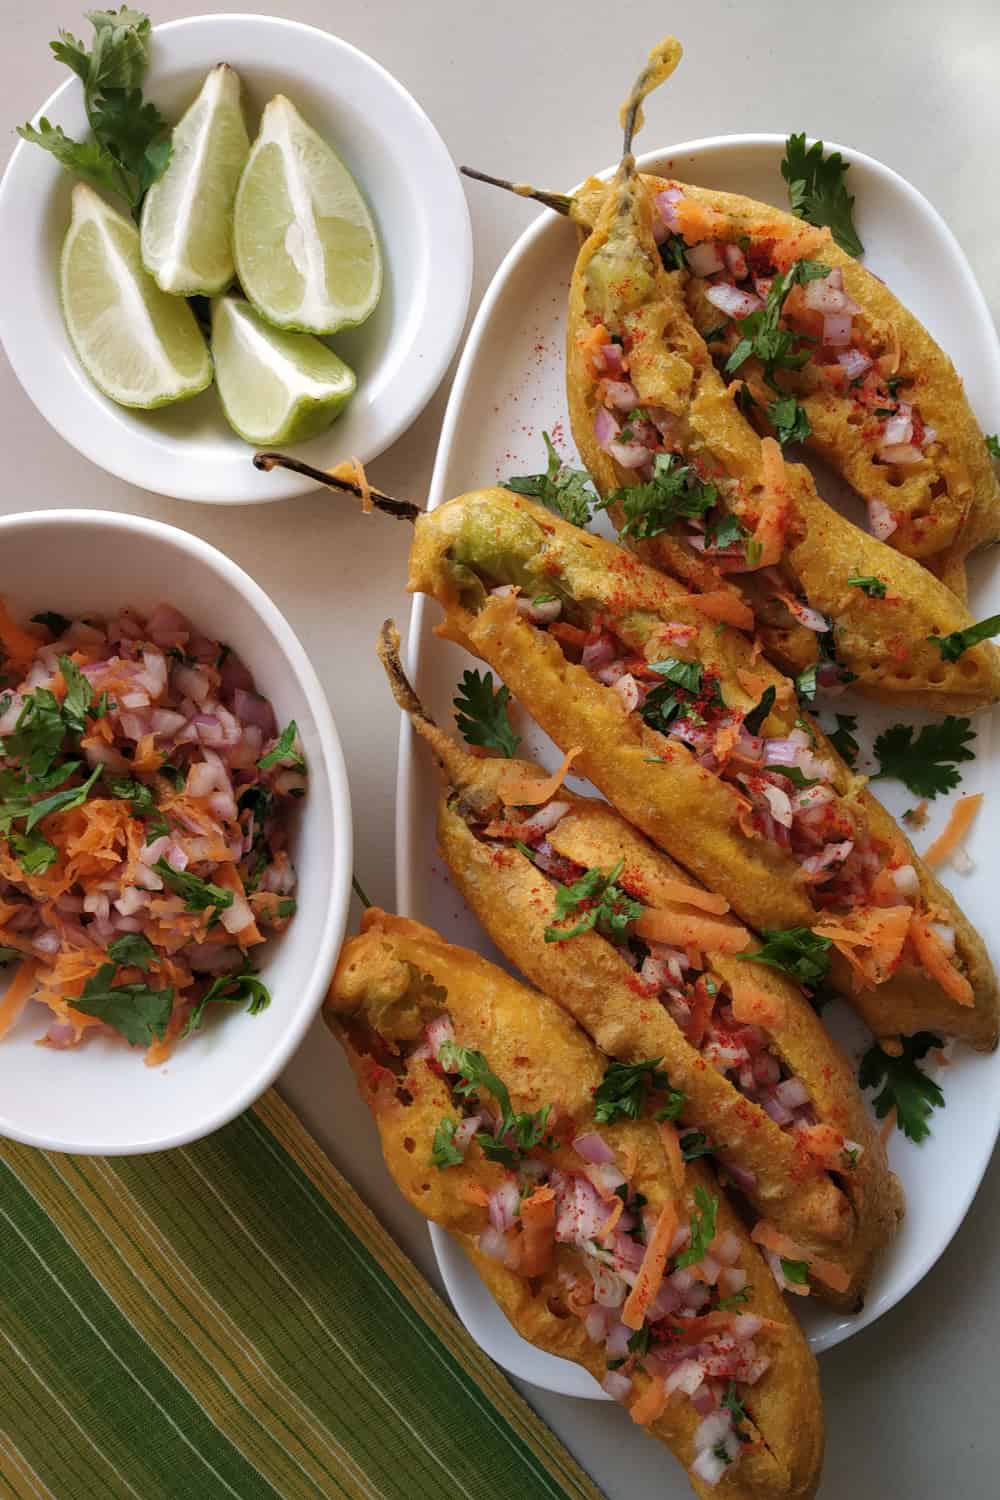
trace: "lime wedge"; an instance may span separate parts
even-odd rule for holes
[[[318,339],[310,335],[276,329],[263,320],[248,302],[231,295],[212,301],[212,345],[218,389],[227,420],[238,434],[255,446],[300,442],[319,433],[333,421],[355,389],[355,376],[348,366]]]
[[[163,291],[182,296],[201,295],[216,296],[233,280],[232,221],[236,189],[249,152],[249,141],[240,106],[240,77],[228,64],[220,63],[209,72],[198,95],[173,131],[171,159],[164,174],[151,186],[144,201],[141,222],[142,261]]]
[[[382,259],[372,217],[358,187],[342,162],[283,95],[277,95],[267,105],[237,192],[234,226],[235,259],[241,287],[260,313],[275,326],[325,334],[362,323],[376,307],[382,285]]]
[[[205,342],[188,304],[161,291],[141,263],[139,231],[86,184],[78,183],[72,192],[72,218],[60,259],[60,287],[63,311],[70,339],[83,368],[105,395],[122,405],[149,409],[193,396],[212,383],[212,362]]]

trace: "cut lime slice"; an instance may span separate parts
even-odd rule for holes
[[[355,389],[355,376],[348,366],[318,339],[310,335],[277,329],[267,324],[245,300],[228,295],[212,303],[212,345],[218,389],[228,422],[241,437],[257,447],[300,442],[319,433],[333,421]]]
[[[142,261],[163,291],[182,296],[201,295],[216,296],[233,280],[232,227],[233,209],[238,182],[249,152],[249,140],[241,111],[239,75],[224,62],[211,69],[198,95],[173,131],[171,159],[164,174],[149,190],[144,201],[141,222]]]
[[[382,285],[382,259],[372,217],[358,187],[342,162],[283,95],[277,95],[267,105],[237,192],[234,226],[235,261],[241,286],[260,313],[275,326],[325,334],[362,323],[376,307]]]
[[[141,263],[139,233],[131,222],[107,205],[91,187],[79,182],[72,193],[72,217],[61,255],[60,284],[63,311],[70,339],[83,368],[103,393],[121,405],[149,409],[193,396],[212,383],[212,363],[206,344],[188,304],[161,291]]]

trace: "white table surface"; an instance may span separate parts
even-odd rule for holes
[[[799,130],[855,146],[896,168],[929,196],[953,226],[997,316],[1000,312],[1000,197],[996,192],[996,144],[1000,136],[1000,7],[995,0],[841,0],[840,4],[706,0],[692,9],[635,0],[626,5],[559,0],[282,0],[282,13],[332,30],[384,63],[424,105],[457,160],[559,189],[611,158],[614,112],[641,55],[672,24],[680,33],[687,59],[657,106],[643,145],[742,130]],[[321,492],[278,507],[213,508],[165,500],[112,479],[77,456],[38,417],[0,355],[1,509],[79,505],[133,511],[189,529],[223,549],[256,578],[288,616],[321,673],[344,741],[355,807],[357,873],[373,900],[390,907],[393,900],[393,805],[398,720],[378,669],[363,669],[383,617],[408,618],[403,582],[409,529],[367,518]],[[943,1261],[900,1308],[822,1360],[829,1449],[821,1500],[984,1499],[997,1493],[997,1386],[1000,1362],[1000,1166],[995,1161],[970,1215]],[[395,1194],[337,1048],[318,1021],[281,1080],[281,1089],[331,1156],[430,1278],[437,1281],[424,1222]],[[622,1412],[526,1389],[524,1393],[613,1500],[668,1500],[691,1493],[671,1458],[630,1431]],[[1,1],[5,130],[31,115],[65,73],[47,53],[58,28],[87,29],[71,0]],[[473,309],[501,257],[535,209],[469,184],[476,257]],[[429,481],[446,386],[411,431],[370,470],[382,489],[421,500]],[[199,13],[204,4],[160,4],[154,21]],[[242,10],[273,11],[276,5],[244,3]]]

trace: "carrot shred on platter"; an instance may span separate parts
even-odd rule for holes
[[[932,843],[924,853],[923,860],[928,867],[935,868],[948,861],[964,841],[982,806],[984,794],[980,793],[960,798],[951,810],[948,823],[942,833]]]

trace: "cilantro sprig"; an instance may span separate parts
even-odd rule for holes
[[[716,1233],[716,1224],[719,1201],[717,1197],[709,1194],[705,1188],[699,1184],[694,1189],[695,1210],[691,1214],[689,1222],[690,1226],[691,1241],[687,1249],[678,1255],[674,1263],[675,1269],[681,1269],[698,1263],[703,1260]]]
[[[948,716],[941,722],[924,726],[915,737],[912,725],[895,724],[878,736],[873,746],[880,768],[871,779],[899,779],[915,796],[932,799],[957,787],[962,777],[956,766],[976,758],[967,745],[976,737],[969,718]]]
[[[463,675],[457,694],[453,702],[457,727],[468,743],[496,751],[509,758],[514,756],[520,741],[509,720],[508,707],[511,697],[510,690],[504,684],[495,688],[492,672],[481,673],[477,670],[467,670]]]
[[[715,506],[718,500],[718,492],[714,485],[701,480],[691,465],[685,464],[674,454],[660,453],[654,458],[652,477],[647,483],[622,487],[597,503],[595,510],[620,505],[624,519],[619,529],[620,535],[646,539],[659,535],[678,520],[700,518]]]
[[[847,191],[845,178],[850,166],[837,151],[824,155],[824,143],[819,139],[807,148],[805,133],[788,136],[781,172],[787,184],[791,211],[798,217],[818,227],[829,227],[836,244],[849,255],[861,256],[864,249],[853,222],[854,197]]]
[[[173,986],[155,990],[142,981],[117,985],[113,983],[118,964],[112,961],[102,965],[86,983],[80,996],[66,996],[66,1000],[74,1009],[96,1017],[118,1030],[131,1045],[149,1046],[154,1039],[163,1039],[172,1012],[174,995]]]
[[[775,398],[767,408],[767,416],[780,446],[805,441],[812,433],[811,424],[806,410],[792,394]]]
[[[641,1117],[650,1094],[668,1094],[667,1108],[675,1116],[683,1105],[684,1097],[679,1091],[671,1089],[668,1075],[660,1067],[662,1056],[630,1064],[610,1059],[601,1083],[594,1092],[594,1118],[597,1123],[612,1123],[621,1118],[637,1120]]]
[[[247,1014],[257,1015],[271,1004],[271,996],[266,984],[247,968],[235,974],[222,975],[213,980],[191,1011],[182,1032],[182,1038],[201,1028],[206,1008],[212,1004],[246,1005]]]
[[[858,722],[857,716],[836,713],[836,728],[828,733],[827,738],[849,767],[854,768],[860,747],[855,735]]]
[[[896,1124],[910,1140],[919,1143],[930,1134],[929,1117],[934,1108],[944,1107],[945,1099],[939,1085],[920,1068],[919,1062],[931,1048],[943,1046],[941,1038],[931,1032],[920,1032],[900,1039],[902,1050],[900,1056],[891,1056],[876,1043],[864,1054],[859,1069],[859,1082],[862,1088],[871,1089],[882,1086],[872,1102],[876,1115],[881,1120],[894,1108],[896,1112]]]
[[[776,372],[780,370],[799,370],[809,361],[809,349],[795,349],[795,345],[802,342],[802,336],[779,326],[785,301],[793,286],[826,277],[830,271],[829,266],[807,259],[802,259],[793,263],[787,271],[774,278],[764,306],[738,322],[739,340],[725,365],[725,374],[735,374],[750,357],[760,360],[764,379],[780,399],[787,395],[776,382]]]
[[[176,870],[162,856],[153,867],[160,876],[167,887],[184,898],[186,909],[191,912],[199,912],[214,908],[217,912],[229,908],[233,902],[233,892],[206,881],[190,872]]]
[[[138,933],[127,933],[110,943],[107,950],[108,956],[118,967],[135,967],[147,973],[157,956],[156,950],[145,935]]]
[[[270,751],[257,761],[258,769],[267,770],[279,765],[301,771],[305,771],[305,760],[296,747],[298,732],[296,721],[292,720],[285,728]]]
[[[442,1169],[452,1166],[461,1165],[464,1161],[464,1152],[453,1143],[457,1122],[449,1117],[444,1117],[439,1123],[434,1134],[430,1164]]]
[[[490,1093],[500,1106],[501,1118],[495,1134],[479,1131],[475,1138],[487,1158],[513,1168],[529,1150],[547,1143],[547,1125],[552,1106],[546,1105],[536,1112],[518,1112],[513,1109],[507,1087],[489,1068],[486,1058],[481,1052],[447,1041],[439,1048],[438,1059],[445,1072],[461,1074],[461,1081],[453,1084],[453,1091],[464,1098],[472,1098],[481,1088]]]
[[[949,662],[957,662],[966,650],[1000,633],[1000,615],[994,615],[962,630],[956,631],[942,637],[933,635],[928,637],[929,641],[937,646],[943,659]]]
[[[545,473],[509,477],[502,481],[503,487],[519,494],[537,499],[569,522],[581,528],[587,525],[591,517],[591,506],[598,502],[589,474],[584,470],[575,469],[565,464],[556,450],[548,432],[542,433],[547,453],[547,464]]]
[[[631,898],[617,883],[625,862],[623,858],[606,874],[598,868],[592,868],[571,885],[557,887],[555,919],[558,923],[575,916],[577,920],[569,927],[552,925],[545,927],[544,938],[546,943],[565,941],[594,929],[614,941],[622,940],[629,924],[642,914],[642,904]]]
[[[808,1262],[804,1260],[797,1260],[784,1257],[780,1257],[781,1269],[786,1281],[794,1285],[808,1285]]]
[[[859,588],[868,598],[885,598],[887,591],[887,585],[881,578],[871,575],[851,575],[847,581],[849,586]]]
[[[789,974],[803,984],[811,987],[823,983],[829,972],[832,941],[815,933],[807,927],[761,931],[762,947],[758,952],[745,952],[737,956],[747,961],[763,964]]]
[[[148,68],[151,30],[148,16],[124,6],[118,11],[95,11],[87,13],[95,32],[91,49],[68,32],[60,31],[59,40],[50,43],[53,54],[79,77],[83,85],[85,111],[95,140],[78,143],[43,117],[37,129],[29,123],[17,128],[20,137],[49,151],[62,164],[96,188],[124,198],[137,222],[144,193],[166,168],[171,152],[169,125],[157,108],[142,97],[142,85]]]
[[[985,434],[985,444],[990,457],[996,460],[1000,460],[1000,437],[996,434]]]

